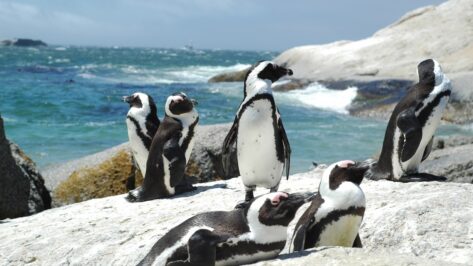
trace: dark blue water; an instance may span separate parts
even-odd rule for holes
[[[272,58],[278,54],[271,52],[214,51],[193,51],[166,49],[66,47],[32,48],[14,48],[0,48],[0,111],[4,119],[8,138],[19,144],[41,167],[91,154],[121,143],[128,139],[124,120],[129,107],[121,101],[121,97],[139,91],[150,93],[158,104],[158,115],[162,117],[164,103],[167,96],[176,91],[183,91],[200,102],[198,108],[201,124],[212,124],[232,121],[242,97],[242,83],[208,84],[208,78],[222,72],[242,69],[259,60]],[[354,118],[343,114],[343,108],[353,95],[353,90],[338,94],[316,86],[301,92],[275,94],[293,150],[292,172],[304,171],[310,168],[312,161],[327,163],[341,159],[363,159],[377,152],[380,147],[386,122]],[[440,134],[464,133],[471,134],[471,129],[458,127],[442,127]],[[323,110],[317,107],[325,108],[333,111]]]

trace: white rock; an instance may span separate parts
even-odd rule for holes
[[[441,64],[445,72],[448,73],[473,70],[473,0],[451,0],[438,6],[429,6],[409,12],[392,25],[380,30],[368,38],[356,41],[342,41],[321,45],[313,45],[297,47],[287,50],[275,59],[276,63],[285,65],[294,71],[294,78],[322,80],[343,78],[348,79],[354,76],[373,76],[394,78],[417,79],[416,67],[419,62],[427,58],[436,58]]]
[[[186,219],[200,212],[220,210],[231,210],[239,200],[243,199],[244,193],[239,179],[235,178],[227,181],[221,181],[199,184],[196,192],[169,199],[163,199],[140,203],[127,203],[123,195],[88,201],[45,211],[29,217],[0,221],[0,265],[69,265],[133,265],[140,261],[159,238],[170,229]],[[388,264],[396,262],[397,254],[401,254],[399,261],[402,266],[411,263],[441,265],[442,261],[468,264],[473,261],[473,185],[454,183],[420,183],[404,184],[385,181],[365,181],[362,185],[367,197],[367,209],[360,234],[365,247],[363,250],[339,249],[330,249],[319,252],[312,252],[307,258],[302,252],[303,257],[295,259],[291,255],[277,259],[274,265],[282,265],[279,261],[284,261],[286,265],[297,265],[313,259],[330,262],[333,257],[333,265],[347,264],[352,255],[358,260],[357,265]],[[288,181],[282,180],[281,190],[291,192],[317,190],[321,171],[317,169],[311,172],[293,175]],[[262,188],[256,194],[267,193]],[[380,260],[385,254],[390,254],[385,260]],[[367,257],[367,262],[363,262],[363,257]]]

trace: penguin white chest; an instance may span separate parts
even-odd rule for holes
[[[327,225],[321,234],[317,246],[337,246],[352,247],[362,221],[362,217],[357,215],[344,215],[337,220]]]
[[[268,188],[275,187],[280,181],[282,174],[284,164],[277,159],[276,146],[276,142],[274,129],[273,118],[273,114],[275,111],[268,100],[257,100],[247,107],[241,115],[239,123],[237,142],[237,152],[239,168],[242,179],[245,186],[260,186]]]
[[[194,146],[195,138],[192,136],[185,152],[186,163],[189,161],[191,152],[192,152]],[[190,131],[188,126],[184,127],[182,132],[182,136],[179,140],[179,144],[182,148],[182,145],[185,139],[189,137]],[[192,134],[194,134],[195,131],[197,127],[197,125],[193,130]]]
[[[145,145],[143,141],[137,133],[137,131],[141,131],[141,129],[137,128],[135,124],[128,118],[126,120],[128,132],[129,141],[131,150],[133,154],[133,156],[138,165],[143,176],[145,176],[146,170],[146,165],[149,152]]]

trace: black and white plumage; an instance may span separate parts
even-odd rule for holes
[[[165,116],[160,125],[152,141],[146,167],[146,173],[142,186],[130,192],[127,198],[130,201],[144,201],[171,196],[196,189],[191,184],[187,183],[184,177],[185,168],[193,148],[195,130],[199,120],[197,111],[194,107],[195,101],[188,98],[186,94],[180,92],[172,95],[167,98],[165,109]]]
[[[139,265],[240,265],[276,257],[285,246],[288,226],[294,217],[298,208],[308,200],[307,196],[299,193],[289,194],[281,192],[276,192],[257,197],[243,209],[237,209],[228,212],[220,211],[202,213],[192,217],[175,227],[159,239]]]
[[[366,203],[364,194],[359,186],[369,165],[365,165],[351,161],[341,161],[331,165],[325,170],[319,186],[318,193],[307,210],[303,214],[296,225],[290,249],[294,251],[299,251],[315,247],[324,246],[332,246],[361,247],[361,239],[359,238],[358,231],[364,215]]]
[[[278,110],[272,94],[272,83],[287,75],[292,75],[292,71],[268,61],[257,62],[248,72],[244,82],[244,98],[235,117],[234,122],[223,143],[223,163],[225,170],[229,164],[230,148],[236,142],[239,172],[246,190],[245,203],[252,199],[254,189],[259,186],[271,189],[271,192],[277,191],[285,165],[287,179],[289,175],[291,148]]]
[[[136,92],[129,96],[124,96],[123,100],[131,106],[127,114],[126,122],[128,131],[129,142],[133,157],[144,177],[146,173],[146,164],[152,140],[159,126],[160,122],[157,113],[157,109],[154,100],[150,95],[140,92]]]
[[[367,173],[365,177],[373,180],[385,179],[404,182],[419,181],[443,181],[447,178],[424,173],[418,173],[418,168],[421,162],[427,159],[431,151],[434,134],[438,126],[449,99],[451,92],[451,86],[450,81],[443,72],[438,62],[431,59],[420,62],[418,68],[419,82],[409,89],[406,96],[397,104],[390,118],[386,131],[380,158]]]

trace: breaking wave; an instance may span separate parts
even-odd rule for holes
[[[303,89],[295,90],[288,92],[278,93],[282,98],[286,98],[291,101],[304,104],[308,106],[326,110],[338,112],[339,113],[348,114],[348,109],[353,101],[356,97],[358,88],[354,87],[349,87],[344,90],[332,90],[318,83],[314,83]]]

